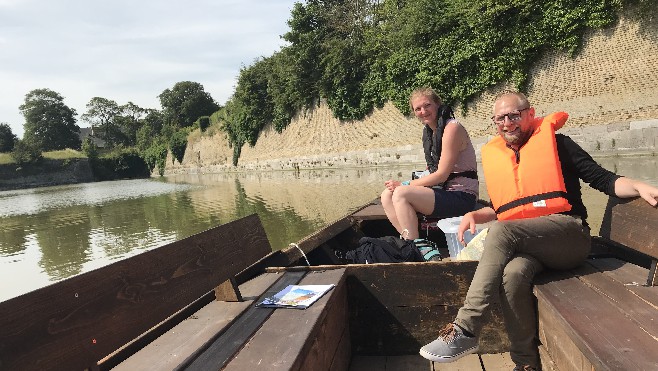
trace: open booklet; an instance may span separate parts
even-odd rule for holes
[[[258,307],[275,308],[290,308],[305,309],[307,308],[335,286],[333,283],[329,285],[290,285],[273,296],[264,299],[255,305]]]

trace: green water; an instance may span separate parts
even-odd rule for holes
[[[310,171],[192,175],[152,179],[104,182],[0,192],[0,301],[10,298],[69,277],[76,275],[254,213],[259,214],[273,249],[279,249],[302,238],[350,212],[359,206],[379,196],[385,179],[406,179],[417,166],[407,165],[394,168],[317,170]],[[598,159],[607,168],[658,185],[658,169],[655,156],[630,159],[620,158]],[[593,234],[598,231],[606,196],[585,187],[584,198],[589,210]]]

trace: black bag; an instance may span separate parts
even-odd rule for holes
[[[397,237],[389,236],[379,238],[363,237],[359,240],[359,247],[346,253],[345,258],[350,263],[358,264],[381,263],[412,262],[423,262],[424,260],[419,250],[412,240],[404,240]]]

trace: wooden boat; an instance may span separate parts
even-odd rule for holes
[[[1,303],[0,308],[0,370],[75,370],[79,369],[116,370],[212,369],[243,370],[257,368],[296,370],[413,370],[421,368],[494,370],[514,367],[506,353],[509,348],[498,303],[493,304],[480,339],[480,354],[464,358],[451,365],[432,364],[417,355],[419,347],[435,338],[438,329],[453,319],[462,304],[477,264],[473,261],[449,261],[418,263],[343,265],[334,252],[354,249],[362,236],[376,237],[396,234],[377,202],[367,204],[286,249],[272,252],[258,216],[253,215]],[[542,363],[544,369],[564,370],[589,369],[642,369],[657,364],[658,334],[656,273],[658,213],[641,200],[621,203],[610,200],[601,233],[594,241],[592,258],[585,267],[569,272],[544,275],[535,288],[539,310]],[[253,304],[289,285],[294,284],[336,284],[335,288],[306,310],[257,308]],[[595,304],[588,306],[559,294],[566,290]],[[600,324],[618,320],[626,326],[604,330]],[[613,337],[627,340],[625,349],[610,346]],[[636,282],[649,272],[646,285],[628,285],[628,281]],[[443,242],[441,231],[431,231],[429,238]],[[592,324],[592,313],[603,312]]]

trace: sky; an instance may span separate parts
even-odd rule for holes
[[[121,105],[131,102],[143,108],[161,109],[157,95],[181,81],[199,82],[218,104],[224,104],[234,91],[240,68],[252,65],[257,58],[270,56],[287,43],[280,37],[289,30],[287,23],[294,3],[301,0],[183,0],[0,0],[0,123],[9,123],[13,133],[22,139],[24,119],[19,109],[27,93],[35,89],[47,88],[61,94],[67,106],[76,110],[79,127],[88,127],[79,117],[86,112],[86,104],[94,97],[108,98]]]

